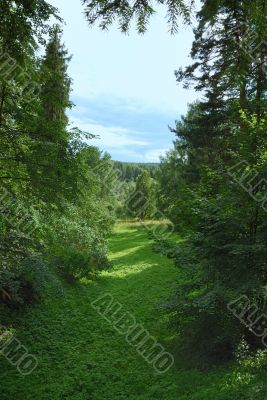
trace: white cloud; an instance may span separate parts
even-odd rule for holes
[[[150,150],[145,153],[144,158],[145,162],[155,162],[155,163],[159,162],[161,156],[164,156],[169,149],[152,149],[154,150]]]
[[[128,146],[149,146],[149,142],[131,137],[131,133],[128,129],[114,126],[106,126],[99,124],[91,122],[92,123],[86,123],[81,120],[77,118],[72,118],[71,121],[72,125],[76,126],[83,131],[91,133],[95,135],[99,135],[100,139],[93,139],[90,143],[99,147],[105,150],[113,149],[124,148]]]
[[[195,100],[200,96],[192,89],[185,91],[181,85],[177,85],[173,71],[190,63],[189,55],[193,36],[192,28],[181,27],[179,35],[169,35],[164,14],[159,7],[159,13],[151,21],[148,32],[143,36],[138,34],[132,29],[130,35],[122,35],[114,25],[107,33],[102,31],[96,27],[90,29],[84,16],[82,2],[55,0],[50,0],[51,4],[59,8],[61,15],[66,22],[63,36],[68,50],[73,56],[69,66],[69,74],[73,79],[73,87],[72,98],[78,107],[70,112],[71,118],[76,126],[83,130],[99,135],[101,139],[91,141],[92,144],[111,154],[113,159],[125,161],[155,162],[159,161],[159,155],[164,154],[166,148],[172,148],[173,134],[168,129],[168,125],[173,125],[175,120],[186,112],[188,103]]]

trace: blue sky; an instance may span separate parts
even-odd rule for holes
[[[91,142],[111,154],[112,158],[116,160],[138,162],[158,162],[159,156],[172,147],[174,136],[168,129],[168,125],[174,126],[174,121],[186,112],[188,103],[196,100],[197,96],[193,91],[183,89],[181,85],[177,85],[174,75],[174,70],[186,65],[190,62],[189,54],[193,37],[191,29],[182,25],[178,34],[174,36],[169,35],[164,11],[160,9],[156,16],[151,21],[148,32],[142,36],[138,35],[134,29],[127,35],[121,34],[115,26],[107,32],[100,31],[97,27],[89,27],[83,15],[83,8],[80,0],[50,0],[50,4],[57,6],[65,22],[63,39],[69,51],[73,56],[69,69],[69,73],[73,81],[72,99],[76,106],[70,113],[70,120],[73,125],[83,130],[99,135],[100,139]]]

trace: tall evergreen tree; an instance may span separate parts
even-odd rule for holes
[[[151,178],[148,171],[145,170],[140,173],[136,179],[136,186],[134,192],[130,194],[130,195],[127,201],[127,207],[129,214],[142,220],[154,217],[156,212],[155,203],[156,200],[155,195],[155,182],[153,178]]]
[[[266,1],[225,1],[205,1],[198,17],[199,21],[191,54],[195,62],[184,70],[176,73],[178,81],[184,81],[186,87],[193,82],[196,89],[205,92],[205,100],[190,109],[188,114],[176,128],[177,139],[174,150],[163,164],[161,171],[168,170],[168,164],[174,166],[176,161],[177,179],[173,184],[174,197],[168,198],[172,191],[164,188],[164,177],[160,178],[165,204],[170,200],[167,210],[172,210],[171,217],[178,226],[188,229],[192,223],[193,231],[177,253],[177,261],[184,276],[185,284],[180,286],[177,292],[175,307],[179,329],[190,341],[190,352],[201,353],[202,357],[218,361],[233,354],[243,337],[252,348],[262,347],[262,341],[227,311],[227,304],[243,295],[248,296],[261,312],[265,312],[264,303],[266,258],[266,217],[263,200],[267,194],[263,184],[267,166],[265,157],[266,135],[266,114],[266,50]]]
[[[41,61],[40,70],[40,85],[39,104],[37,108],[37,115],[31,135],[32,142],[31,153],[28,164],[28,169],[32,183],[36,191],[39,190],[40,195],[45,199],[50,196],[50,200],[56,200],[55,196],[67,195],[67,186],[72,184],[69,180],[71,173],[71,156],[69,146],[71,139],[71,132],[67,130],[68,122],[68,118],[65,111],[72,106],[70,99],[70,93],[71,81],[67,73],[68,63],[70,59],[64,47],[61,43],[59,28],[55,27],[51,33],[45,55]]]

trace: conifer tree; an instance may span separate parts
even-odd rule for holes
[[[70,98],[71,81],[67,73],[68,64],[70,58],[61,42],[60,31],[56,26],[51,33],[49,41],[47,45],[46,52],[41,62],[40,69],[40,79],[41,81],[36,123],[31,135],[33,143],[31,147],[31,156],[29,160],[28,167],[32,183],[36,190],[39,190],[44,200],[52,200],[54,196],[68,195],[67,186],[71,185],[71,158],[69,150],[69,146],[71,139],[71,134],[68,130],[68,118],[66,112],[72,106]]]
[[[217,362],[232,355],[243,337],[252,349],[262,347],[262,341],[244,326],[238,319],[228,312],[227,304],[241,296],[247,296],[262,314],[266,311],[264,296],[265,287],[266,227],[266,214],[264,203],[267,195],[265,181],[267,167],[265,154],[266,142],[266,62],[267,58],[266,37],[266,1],[225,1],[205,1],[198,16],[199,24],[195,32],[195,39],[191,53],[194,63],[185,69],[176,73],[178,81],[183,81],[186,88],[191,84],[205,95],[204,100],[190,108],[188,115],[175,128],[176,137],[175,147],[161,167],[161,197],[174,223],[185,232],[191,231],[185,244],[180,246],[176,257],[184,278],[185,285],[180,285],[174,302],[179,330],[188,340],[190,353],[201,354],[202,360]],[[164,187],[164,171],[171,173],[172,168],[176,168],[176,177]]]
[[[148,23],[150,19],[157,11],[158,2],[156,1],[153,3],[146,0],[131,2],[127,0],[122,1],[118,0],[112,1],[86,0],[82,0],[85,7],[85,14],[89,23],[92,25],[99,21],[99,27],[102,29],[106,29],[116,20],[118,20],[120,30],[125,33],[129,31],[130,25],[132,21],[137,21],[137,31],[140,33],[144,33],[147,29]],[[159,2],[167,8],[167,18],[170,31],[173,33],[177,32],[179,19],[180,18],[187,23],[190,23],[191,9],[195,2],[194,0],[182,0],[166,1],[164,0]]]
[[[129,213],[133,216],[141,219],[142,220],[154,217],[156,212],[155,205],[155,182],[153,178],[151,178],[149,173],[147,170],[143,170],[136,178],[136,186],[134,192],[130,196],[127,202],[127,206]]]

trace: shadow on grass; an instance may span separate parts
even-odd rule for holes
[[[255,394],[247,390],[248,378],[245,374],[241,375],[230,370],[205,373],[193,370],[189,371],[181,369],[177,372],[174,368],[167,374],[158,377],[141,357],[130,349],[128,345],[95,311],[89,304],[106,292],[112,293],[115,299],[123,304],[124,310],[130,312],[164,345],[171,340],[167,311],[157,311],[154,306],[170,297],[170,284],[176,277],[177,271],[170,261],[153,252],[145,228],[132,227],[118,231],[110,238],[110,246],[114,259],[114,266],[121,267],[116,270],[104,271],[99,280],[91,281],[76,286],[65,285],[65,297],[56,297],[53,289],[47,293],[41,304],[31,308],[26,316],[15,318],[12,323],[21,342],[39,359],[39,365],[35,372],[25,379],[18,375],[15,368],[9,365],[4,358],[0,359],[1,393],[3,400],[51,400],[89,400],[110,400],[123,399],[136,400],[173,399],[186,400],[263,400],[267,398],[264,394],[257,392],[259,386],[255,385]],[[254,390],[252,384],[249,390]]]

